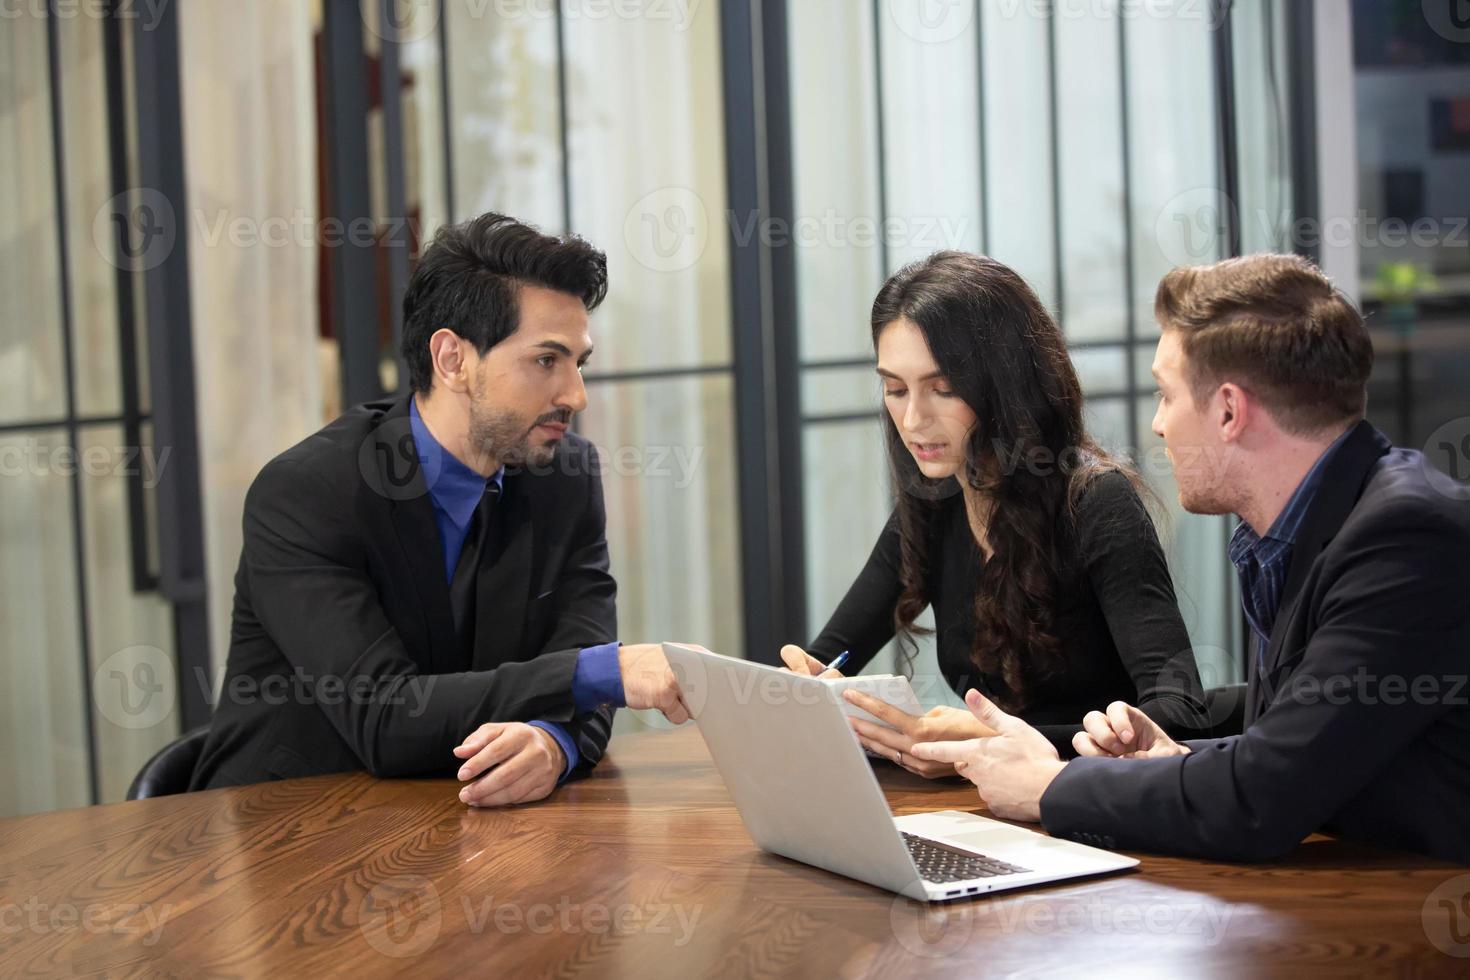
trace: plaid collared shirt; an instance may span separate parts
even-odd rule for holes
[[[1256,642],[1256,656],[1258,668],[1264,667],[1264,656],[1280,605],[1297,535],[1321,484],[1326,465],[1354,427],[1350,427],[1326,450],[1309,471],[1267,533],[1261,537],[1244,521],[1236,528],[1229,545],[1229,557],[1239,576],[1244,612]]]

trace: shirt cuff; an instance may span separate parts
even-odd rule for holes
[[[565,780],[575,766],[581,760],[574,741],[568,732],[562,726],[546,721],[536,720],[528,723],[533,727],[544,730],[553,737],[563,751],[566,759],[566,766],[559,782]]]
[[[614,642],[580,650],[572,684],[573,696],[578,713],[586,713],[604,705],[624,708],[625,700],[618,657],[619,643]]]

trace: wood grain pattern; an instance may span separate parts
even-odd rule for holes
[[[1047,887],[932,908],[763,852],[750,842],[696,731],[620,736],[592,778],[564,787],[545,803],[509,810],[468,811],[448,781],[380,781],[361,775],[317,777],[0,821],[0,973],[7,975],[306,977],[333,975],[670,977],[772,975],[861,977],[963,975],[1455,975],[1470,972],[1450,927],[1470,931],[1470,868],[1315,837],[1284,862],[1245,867],[1144,855],[1140,871],[1118,877]],[[896,814],[949,807],[980,810],[966,784],[932,783],[879,763],[880,777]]]

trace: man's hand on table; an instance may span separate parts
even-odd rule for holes
[[[453,750],[456,757],[466,760],[458,773],[459,781],[468,783],[460,790],[459,799],[472,806],[491,807],[532,802],[545,798],[556,786],[567,765],[566,757],[554,737],[544,730],[525,723],[510,722],[483,724]]]

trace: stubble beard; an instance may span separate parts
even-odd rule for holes
[[[524,420],[509,412],[489,410],[477,400],[471,401],[470,412],[469,439],[474,449],[493,458],[501,465],[511,468],[545,467],[550,464],[556,449],[554,444],[534,446],[531,442],[531,428],[527,427]]]

